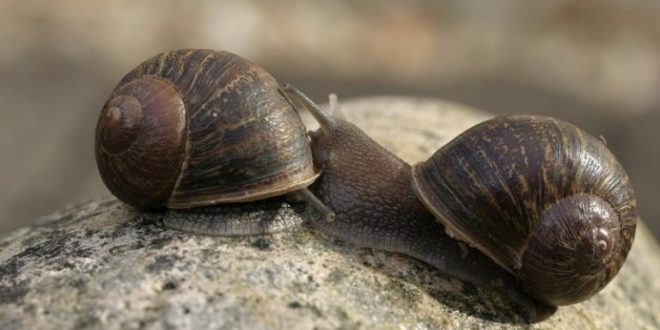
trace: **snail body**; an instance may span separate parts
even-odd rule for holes
[[[121,80],[104,107],[97,125],[95,150],[99,171],[104,182],[111,192],[121,200],[140,209],[183,209],[228,203],[253,201],[303,190],[319,176],[314,168],[307,135],[298,114],[281,94],[276,80],[262,68],[235,54],[220,51],[195,49],[165,52],[147,60],[131,71]]]
[[[622,168],[602,143],[571,125],[547,117],[519,116],[499,117],[470,129],[439,150],[427,161],[411,167],[380,146],[354,125],[326,113],[296,89],[287,86],[287,92],[308,109],[318,120],[322,128],[311,134],[314,158],[324,175],[311,187],[315,194],[336,213],[335,222],[314,224],[317,230],[362,246],[402,253],[424,261],[445,273],[477,285],[499,289],[521,308],[529,321],[538,321],[548,316],[560,305],[584,300],[604,287],[620,268],[632,244],[636,219],[634,193]],[[484,249],[502,239],[506,245],[490,250]],[[477,231],[474,238],[461,230]],[[517,254],[498,256],[509,249]],[[495,242],[479,243],[483,236]],[[504,260],[516,261],[508,266]]]

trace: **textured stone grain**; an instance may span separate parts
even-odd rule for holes
[[[562,308],[548,320],[531,326],[525,324],[501,295],[447,277],[421,263],[404,256],[358,248],[314,234],[304,226],[273,235],[242,238],[208,237],[182,233],[164,228],[161,214],[141,213],[111,198],[78,205],[44,217],[35,225],[19,228],[0,239],[0,329],[168,329],[172,328],[247,329],[357,329],[522,328],[545,329],[654,329],[660,327],[660,280],[660,251],[642,223],[629,258],[620,273],[606,289],[586,302]],[[449,139],[489,115],[462,106],[437,100],[384,97],[351,100],[341,104],[346,115],[369,134],[409,162],[422,160]],[[305,211],[299,207],[294,216],[305,217]]]

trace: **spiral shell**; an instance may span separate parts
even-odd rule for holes
[[[602,142],[570,124],[548,117],[520,115],[498,117],[471,128],[440,149],[428,161],[414,165],[413,184],[418,197],[445,227],[449,234],[477,248],[510,272],[516,275],[526,290],[539,299],[554,305],[564,305],[584,300],[600,290],[617,274],[631,247],[636,229],[636,203],[633,189],[623,168]]]
[[[180,50],[160,54],[142,63],[121,80],[104,107],[97,125],[95,150],[98,167],[103,180],[112,193],[125,202],[144,209],[163,208],[186,208],[220,203],[249,201],[279,195],[306,187],[314,181],[318,175],[313,167],[312,156],[305,129],[297,113],[280,93],[277,81],[263,69],[241,57],[227,52],[208,50]]]

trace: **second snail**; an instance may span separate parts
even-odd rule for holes
[[[123,79],[104,108],[97,127],[96,148],[98,167],[108,188],[123,201],[140,208],[187,208],[228,203],[249,210],[250,201],[282,195],[306,201],[323,216],[310,221],[312,230],[365,247],[402,253],[417,258],[456,278],[504,292],[531,322],[550,316],[557,306],[581,302],[601,290],[618,273],[633,243],[636,223],[636,207],[633,189],[623,168],[603,143],[570,124],[548,117],[519,115],[498,117],[473,127],[439,149],[428,161],[411,166],[380,146],[352,123],[324,111],[297,89],[279,84],[265,70],[234,54],[207,50],[185,50],[164,53],[144,62]],[[191,222],[184,215],[165,223],[179,229],[218,235],[245,235],[269,233],[292,225],[284,217],[265,222],[259,219],[247,224],[220,217]],[[320,122],[320,128],[307,136],[293,105],[305,107]],[[460,241],[470,246],[467,253]]]

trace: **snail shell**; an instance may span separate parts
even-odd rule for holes
[[[250,201],[283,194],[301,189],[312,183],[318,175],[313,166],[312,155],[305,129],[297,113],[280,93],[277,81],[263,69],[241,57],[227,52],[208,50],[180,50],[160,54],[142,63],[121,80],[104,107],[97,125],[95,149],[97,162],[102,179],[111,192],[124,202],[143,209],[172,208],[187,208],[221,203]]]
[[[440,149],[428,160],[413,167],[413,185],[418,197],[446,228],[448,234],[478,249],[517,277],[525,289],[537,298],[553,305],[564,305],[584,300],[600,290],[617,274],[631,247],[636,229],[636,205],[633,189],[623,168],[602,142],[570,124],[548,117],[521,115],[494,118],[471,128]]]

